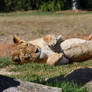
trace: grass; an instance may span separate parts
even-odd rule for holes
[[[1,57],[0,60],[0,68],[1,68],[8,66],[13,64],[10,62],[10,57]]]
[[[49,15],[52,16],[50,15],[54,16],[52,15],[57,16],[63,15],[62,16],[64,15],[65,16],[69,15],[67,16],[71,15],[75,15],[86,14],[92,14],[92,11],[88,12],[89,11],[83,11],[76,13],[75,14],[72,10],[71,12],[69,11],[62,11],[58,12],[60,11],[56,12],[48,12],[36,11],[32,11],[24,12],[26,11],[22,12],[24,11],[20,12],[22,11],[18,11],[16,12],[2,13],[1,11],[0,16],[5,16],[3,17],[7,16],[9,17],[14,16],[14,17],[18,16],[16,17],[21,16],[30,16],[31,15],[36,16],[40,15],[38,16],[44,16],[42,15],[47,16]]]
[[[47,83],[47,85],[57,87],[62,88],[62,92],[88,92],[86,88],[82,88],[80,89],[76,84],[68,82],[65,82],[61,83],[57,82],[56,84],[51,84]]]
[[[13,75],[15,74],[11,75],[7,75],[7,76],[20,79],[23,80],[34,82],[39,83],[46,85],[57,87],[62,88],[63,90],[63,92],[87,92],[87,89],[85,88],[80,88],[83,87],[84,84],[79,85],[73,82],[67,81],[62,81],[62,80],[61,78],[58,82],[56,79],[60,77],[63,78],[69,74],[69,73],[71,74],[70,72],[77,69],[83,69],[88,67],[92,67],[92,65],[91,60],[86,61],[81,63],[75,63],[66,65],[58,66],[51,66],[44,64],[39,64],[35,63],[20,65],[13,65],[13,67],[8,71],[12,72],[16,72],[20,73],[16,75],[17,74]],[[11,66],[10,58],[0,58],[0,62],[3,66],[4,64],[4,67],[9,65],[10,64]],[[54,79],[56,81],[49,81],[50,79]]]
[[[48,34],[62,34],[64,36],[68,36],[73,37],[71,36],[75,37],[77,34],[77,36],[82,35],[89,35],[91,33],[92,27],[91,23],[92,21],[92,12],[88,12],[78,13],[79,14],[75,13],[61,12],[44,12],[35,11],[31,12],[21,12],[5,13],[0,13],[0,35],[7,36],[5,37],[12,36],[14,34],[19,34],[23,37],[22,38],[27,40],[30,39],[34,39],[42,36]]]

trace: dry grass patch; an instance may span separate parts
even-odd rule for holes
[[[83,35],[90,35],[88,34],[92,33],[92,15],[90,14],[74,14],[62,16],[64,15],[60,14],[62,15],[58,14],[60,15],[39,15],[33,16],[35,15],[21,16],[0,16],[0,30],[1,36],[3,32],[3,35],[7,34],[9,35],[17,33],[17,34],[21,34],[23,38],[28,39],[33,39],[47,34],[52,33],[61,34],[65,36],[69,36],[72,37],[70,36]]]

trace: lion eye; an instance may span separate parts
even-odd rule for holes
[[[38,53],[39,51],[38,47],[37,49],[36,47],[35,53]]]

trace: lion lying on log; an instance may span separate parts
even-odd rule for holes
[[[92,59],[92,43],[91,36],[88,37],[91,39],[87,40],[89,41],[77,38],[73,38],[65,40],[66,41],[62,40],[61,36],[46,35],[45,37],[32,41],[27,41],[29,42],[21,40],[16,36],[15,35],[13,39],[16,49],[13,53],[12,56],[12,62],[15,64],[20,64],[27,63],[31,62],[44,63],[51,65],[56,65],[67,64],[71,62],[75,62],[76,60],[76,62],[83,61],[88,59]]]

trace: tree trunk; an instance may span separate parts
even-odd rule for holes
[[[78,10],[80,7],[79,0],[72,0],[72,10]]]

